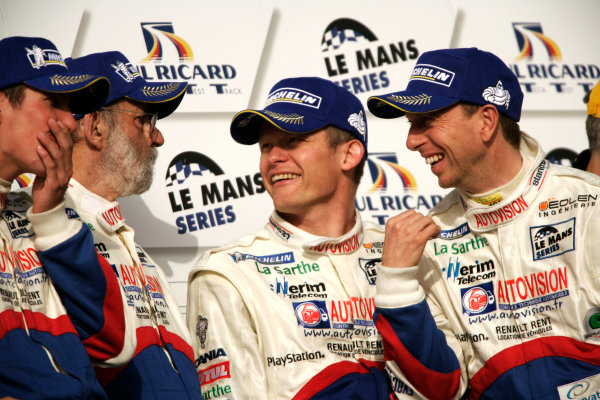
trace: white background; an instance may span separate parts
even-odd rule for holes
[[[593,38],[600,37],[600,27],[596,20],[600,12],[600,2],[593,0],[560,1],[556,0],[503,1],[435,0],[413,1],[389,0],[373,2],[353,0],[306,1],[278,0],[209,2],[205,0],[129,1],[56,0],[51,2],[28,0],[0,0],[0,37],[15,35],[42,36],[53,41],[64,56],[79,56],[98,51],[120,50],[137,66],[147,53],[139,22],[172,22],[175,33],[189,44],[194,54],[193,65],[226,64],[235,66],[237,77],[227,84],[238,91],[227,95],[210,94],[206,81],[195,82],[206,87],[204,96],[186,96],[177,112],[158,124],[167,141],[159,151],[153,186],[145,195],[122,199],[124,216],[137,233],[137,239],[164,269],[184,312],[188,272],[201,252],[262,227],[273,206],[266,193],[233,200],[209,207],[233,206],[237,215],[234,223],[181,235],[176,232],[175,217],[185,214],[172,212],[164,176],[172,159],[182,151],[195,151],[211,157],[226,173],[218,177],[193,177],[185,183],[191,187],[258,173],[258,152],[255,146],[240,146],[229,137],[229,124],[235,112],[248,108],[261,108],[271,86],[280,79],[293,76],[328,76],[324,58],[343,53],[350,72],[330,78],[336,80],[385,72],[390,82],[389,87],[356,94],[364,103],[367,97],[404,89],[415,59],[358,72],[351,56],[356,52],[414,40],[420,53],[438,48],[475,46],[495,53],[507,63],[527,68],[527,64],[600,65],[600,53]],[[541,142],[546,151],[564,147],[578,153],[586,147],[584,91],[579,83],[594,84],[597,78],[584,80],[553,80],[566,82],[565,92],[558,94],[549,83],[552,79],[529,80],[542,89],[526,94],[520,127]],[[358,196],[407,195],[428,197],[443,194],[420,157],[405,149],[404,143],[407,126],[404,119],[380,120],[367,113],[370,153],[395,153],[399,165],[411,174],[418,185],[418,189],[406,189],[392,178],[386,192],[367,193],[373,183],[367,170]],[[562,61],[551,61],[537,42],[534,57],[527,61],[516,61],[519,51],[512,26],[516,22],[540,23],[544,33],[561,49]],[[322,52],[320,40],[328,24],[339,18],[350,18],[360,22],[378,38],[375,42],[347,43],[337,51]],[[162,43],[165,49],[164,64],[178,65],[167,42]],[[193,213],[208,211],[195,196]],[[364,212],[364,217],[371,220],[376,212]]]

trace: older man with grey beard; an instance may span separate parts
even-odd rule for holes
[[[101,71],[111,82],[110,96],[99,111],[78,117],[77,127],[73,133],[73,176],[66,194],[67,207],[73,208],[72,217],[82,219],[92,231],[95,245],[115,270],[115,279],[129,305],[125,326],[114,329],[122,329],[125,344],[123,354],[111,360],[96,362],[94,354],[90,354],[100,382],[111,399],[201,399],[200,389],[189,334],[163,272],[134,240],[134,231],[126,225],[117,198],[142,193],[150,187],[158,147],[164,143],[163,135],[156,125],[157,120],[170,114],[179,106],[188,84],[179,82],[159,83],[146,82],[123,54],[113,51],[67,60],[67,65],[74,71]],[[90,287],[90,301],[95,301],[103,295]],[[134,349],[132,358],[126,356],[128,347]]]

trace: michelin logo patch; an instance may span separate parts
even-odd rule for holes
[[[265,108],[275,102],[284,102],[307,106],[314,108],[319,109],[321,104],[322,99],[321,97],[300,89],[292,88],[280,88],[268,96],[265,106]]]
[[[421,80],[445,86],[450,87],[452,83],[455,76],[454,72],[433,65],[425,64],[417,64],[413,70],[410,80]]]
[[[535,261],[560,255],[575,249],[575,218],[570,219],[556,224],[532,227],[530,227],[530,237],[532,249],[533,259]]]
[[[251,260],[257,261],[258,263],[267,265],[282,264],[291,263],[295,262],[295,260],[293,252],[289,252],[269,255],[259,256],[243,253],[237,252],[232,253],[228,253],[237,264],[242,261]]]
[[[469,227],[467,223],[464,223],[458,227],[450,230],[442,230],[438,236],[438,238],[445,240],[451,240],[460,238],[470,233]]]

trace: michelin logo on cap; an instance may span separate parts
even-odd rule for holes
[[[34,44],[31,49],[24,47],[27,54],[27,57],[31,64],[33,68],[38,69],[47,65],[54,64],[58,64],[63,66],[67,68],[61,55],[57,50],[51,49],[43,49],[38,46]]]
[[[445,86],[450,87],[454,78],[455,74],[454,72],[432,65],[426,64],[417,64],[413,70],[410,80],[421,80]]]
[[[265,108],[273,103],[278,102],[284,102],[307,106],[318,109],[320,107],[322,99],[321,97],[300,89],[290,88],[281,88],[276,91],[270,94],[267,99],[265,106]]]
[[[115,73],[127,82],[130,83],[136,78],[141,77],[135,66],[133,66],[130,62],[126,64],[122,61],[118,60],[117,59],[116,64],[110,64],[115,69]]]

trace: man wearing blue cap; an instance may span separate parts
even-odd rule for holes
[[[394,341],[399,342],[394,331],[378,324],[375,303],[376,266],[380,261],[384,236],[380,226],[363,222],[354,201],[366,158],[367,146],[367,126],[363,106],[353,94],[327,80],[315,77],[283,79],[272,88],[263,110],[244,110],[234,117],[230,128],[232,137],[239,143],[248,145],[257,143],[260,151],[260,172],[275,209],[263,229],[203,255],[190,274],[187,311],[188,327],[192,333],[203,394],[209,398],[225,396],[231,399],[259,398],[270,399],[345,398],[390,399],[394,390],[398,398],[411,393],[399,380],[390,381],[384,370],[394,370]],[[384,341],[390,353],[384,358]]]
[[[441,187],[454,189],[426,218],[412,210],[396,216],[387,222],[385,248],[377,282],[396,286],[396,295],[390,305],[401,309],[389,313],[391,326],[404,328],[403,344],[413,357],[400,365],[406,381],[427,398],[459,398],[469,384],[471,398],[566,399],[597,397],[600,385],[600,306],[598,197],[600,193],[600,181],[596,176],[568,167],[549,163],[535,140],[520,130],[519,125],[523,94],[516,76],[499,58],[488,52],[470,48],[424,52],[417,62],[405,91],[370,98],[367,104],[374,115],[384,118],[406,116],[411,124],[406,143],[409,149],[419,152],[436,176]]]
[[[110,93],[101,110],[79,117],[73,136],[73,175],[66,193],[66,204],[92,231],[95,246],[114,268],[113,281],[118,283],[128,304],[125,325],[113,327],[123,338],[123,353],[111,359],[99,359],[90,352],[99,379],[110,399],[201,399],[200,388],[194,364],[194,357],[187,328],[163,272],[143,249],[135,243],[133,229],[126,225],[117,198],[146,191],[150,186],[158,147],[165,143],[162,133],[156,126],[156,120],[170,115],[179,106],[188,85],[180,82],[162,83],[146,82],[125,56],[119,51],[92,54],[67,61],[70,71],[90,71],[108,77],[111,83]],[[91,302],[103,295],[97,287],[88,287]],[[105,310],[107,319],[110,310]]]
[[[0,40],[0,328],[0,396],[24,399],[105,399],[106,395],[99,384],[83,344],[59,295],[64,290],[71,291],[70,304],[85,313],[92,311],[87,302],[87,292],[69,285],[75,278],[91,284],[93,277],[80,278],[78,271],[70,265],[56,266],[40,262],[42,255],[68,254],[100,268],[88,229],[79,221],[68,219],[62,198],[72,170],[70,132],[76,127],[72,112],[88,112],[100,106],[108,94],[109,83],[106,78],[88,73],[73,73],[69,71],[56,47],[49,40],[35,37],[9,37]],[[26,192],[10,192],[11,182],[22,173],[36,174],[32,189],[33,200]],[[87,345],[93,346],[94,336]]]

